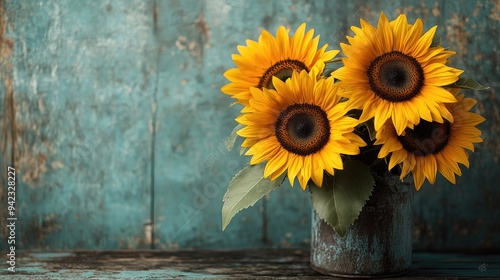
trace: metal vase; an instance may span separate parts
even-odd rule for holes
[[[345,237],[341,237],[313,211],[312,216],[311,264],[312,268],[320,273],[339,277],[370,278],[378,278],[402,275],[409,272],[411,264],[413,223],[413,183],[413,179],[402,181],[395,174],[387,173],[377,181],[371,196],[362,210],[357,220],[348,229]]]

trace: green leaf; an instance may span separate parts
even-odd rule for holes
[[[341,237],[345,236],[348,227],[353,224],[372,192],[375,182],[369,167],[360,161],[352,160],[344,160],[344,170],[335,170],[335,176],[325,176],[322,188],[312,187],[312,204],[319,217],[332,227]]]
[[[310,185],[310,190],[312,194],[311,198],[312,200],[312,205],[318,216],[322,219],[329,225],[333,228],[339,224],[339,220],[337,210],[333,193],[333,178],[325,173],[323,184],[321,188],[317,186]]]
[[[454,83],[446,86],[444,87],[453,88],[469,89],[478,90],[486,90],[490,88],[488,87],[487,87],[477,82],[472,79],[468,78],[460,78]]]
[[[237,138],[237,131],[245,127],[241,124],[238,124],[232,131],[230,135],[224,140],[224,144],[226,147],[227,151],[231,151],[233,148]]]
[[[431,47],[437,47],[441,45],[441,39],[439,35],[435,34],[433,38],[433,40],[430,46]]]
[[[254,205],[257,201],[282,184],[286,173],[282,175],[275,180],[271,181],[270,179],[263,178],[265,163],[262,163],[257,165],[248,166],[244,168],[232,179],[224,196],[223,201],[224,202],[222,210],[222,230],[226,230],[225,229],[235,215],[242,210]]]

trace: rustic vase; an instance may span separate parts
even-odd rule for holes
[[[349,227],[345,236],[341,237],[312,210],[311,267],[320,273],[339,277],[364,278],[378,278],[402,275],[409,272],[411,264],[413,221],[413,184],[407,179],[403,182],[395,175],[387,173],[376,184],[371,196],[362,210],[357,220]]]

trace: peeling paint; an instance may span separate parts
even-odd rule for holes
[[[467,53],[470,40],[470,32],[466,30],[465,26],[469,20],[467,16],[461,16],[454,12],[447,21],[446,28],[447,31],[446,38],[447,41],[453,43],[454,45],[453,49],[457,49],[457,55],[464,57]]]
[[[58,47],[61,35],[61,28],[62,30],[61,23],[61,13],[59,5],[57,5],[57,2],[53,2],[54,5],[52,6],[50,10],[51,14],[49,16],[53,19],[47,33],[48,42],[47,46],[51,53],[54,54],[57,52]]]
[[[204,45],[209,43],[210,38],[209,33],[210,30],[205,18],[206,17],[202,14],[200,14],[198,18],[194,21],[195,27],[196,25],[197,30],[201,37]]]
[[[51,162],[51,167],[54,169],[59,169],[64,167],[65,166],[64,163],[63,163],[59,161],[55,161]]]
[[[151,246],[153,243],[153,232],[154,228],[152,223],[149,222],[144,225],[144,239],[147,246],[151,247]]]
[[[179,35],[175,43],[175,44],[179,50],[185,50],[186,48],[186,43],[187,39],[186,36],[180,35]]]
[[[52,157],[56,152],[52,143],[46,139],[42,129],[47,127],[48,118],[34,118],[30,117],[38,114],[42,116],[47,115],[47,105],[45,104],[48,94],[44,92],[40,92],[38,88],[38,82],[40,78],[38,75],[39,71],[38,65],[32,71],[29,89],[30,93],[18,93],[22,101],[16,110],[20,112],[21,120],[16,119],[15,126],[15,131],[16,147],[21,147],[15,151],[15,164],[19,169],[20,179],[32,187],[38,187],[45,174],[51,170],[51,167],[56,170],[65,166],[62,162],[51,163]],[[57,76],[54,71],[57,67],[52,67],[51,76],[51,82],[57,81]],[[27,101],[26,95],[34,96],[33,103]]]
[[[434,5],[432,9],[432,13],[434,17],[438,17],[441,13],[440,11],[438,2],[436,1],[434,4]]]
[[[46,215],[40,220],[37,215],[27,226],[28,230],[24,233],[29,235],[21,239],[21,245],[28,245],[33,246],[33,244],[26,244],[26,242],[37,244],[39,244],[44,240],[46,236],[59,230],[62,228],[58,220],[58,216],[54,213]]]
[[[490,12],[489,17],[491,19],[500,23],[500,1],[496,0],[498,1],[492,1],[493,5],[493,7]]]
[[[14,41],[11,39],[5,36],[8,24],[8,17],[3,8],[5,4],[4,0],[0,0],[0,81],[4,80],[0,86],[4,86],[4,108],[0,108],[4,112],[0,112],[0,147],[2,163],[0,164],[1,170],[6,170],[8,166],[14,166],[14,160],[16,148],[16,114],[14,96],[14,84],[12,70],[11,57],[13,53]],[[5,171],[0,173],[0,182],[1,186],[6,186],[7,179]],[[6,188],[2,187],[0,189],[0,201],[6,201],[5,194]],[[6,219],[7,211],[0,211],[0,219],[5,222]],[[7,236],[7,228],[3,226],[0,230],[0,236]]]
[[[17,166],[19,166],[22,171],[22,181],[33,187],[39,186],[38,182],[48,170],[47,165],[47,156],[43,154],[37,154],[33,155],[29,153],[28,149],[23,149],[22,153],[16,161]]]
[[[203,14],[199,14],[198,18],[194,19],[193,25],[196,29],[198,36],[195,38],[189,38],[184,35],[178,35],[175,45],[179,50],[183,51],[187,51],[189,55],[198,59],[201,60],[203,56],[204,48],[209,47],[210,33],[210,29]]]
[[[175,43],[176,47],[180,50],[189,52],[188,53],[188,54],[199,59],[201,59],[202,55],[202,46],[196,41],[188,41],[187,37],[182,35],[179,35]]]
[[[15,111],[14,94],[12,74],[12,65],[10,59],[12,55],[12,51],[14,42],[10,39],[5,37],[6,26],[3,9],[3,1],[0,1],[0,67],[0,77],[4,80],[4,84],[3,84],[5,92],[4,99],[4,118],[2,122],[2,143],[1,141],[2,152],[6,152],[9,139],[11,143],[16,143],[14,139],[16,130],[15,119]],[[4,156],[7,153],[3,153]]]

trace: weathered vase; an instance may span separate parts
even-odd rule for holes
[[[345,237],[341,237],[312,210],[311,267],[321,273],[341,277],[348,277],[371,278],[396,276],[404,274],[410,271],[412,250],[413,216],[413,184],[413,180],[406,179],[402,183],[398,176],[388,173],[375,186],[371,196],[362,210],[357,220],[348,229]]]

